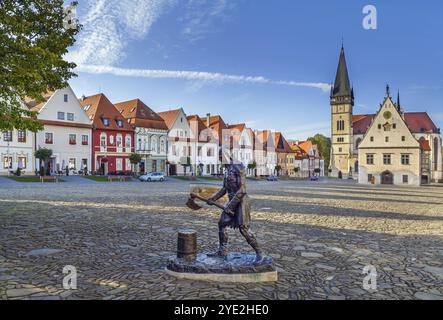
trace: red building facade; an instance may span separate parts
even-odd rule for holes
[[[134,152],[134,133],[133,129],[104,94],[99,94],[93,96],[82,98],[81,101],[83,108],[93,122],[92,145],[92,169],[96,174],[111,175],[115,174],[122,175],[132,173],[132,166],[129,159],[130,155]]]

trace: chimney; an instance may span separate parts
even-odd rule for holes
[[[210,118],[211,114],[209,113],[206,114],[207,119],[206,124],[207,127],[210,127]]]
[[[81,96],[81,101],[84,101],[86,97],[84,94]]]

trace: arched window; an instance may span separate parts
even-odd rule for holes
[[[156,152],[158,152],[158,143],[157,138],[158,137],[154,136],[151,139],[151,151]]]
[[[117,148],[122,148],[123,146],[123,139],[121,134],[118,134],[116,138],[116,144]]]
[[[337,131],[344,131],[345,129],[345,121],[343,120],[338,120],[337,123]]]
[[[130,135],[126,135],[125,140],[125,147],[127,148],[131,148],[132,140],[131,136]]]
[[[100,146],[102,147],[106,147],[107,145],[107,137],[106,133],[102,133],[100,136]]]
[[[160,145],[160,152],[164,153],[166,150],[166,146],[165,139],[163,138],[161,138]]]
[[[434,160],[433,158],[434,164],[434,171],[438,171],[438,164],[439,146],[439,141],[437,137],[435,138],[434,139],[434,147],[433,145],[434,151]]]

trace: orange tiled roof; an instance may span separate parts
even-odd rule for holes
[[[120,113],[104,94],[98,94],[82,99],[81,98],[80,102],[87,114],[93,122],[93,127],[96,129],[113,130],[117,130],[132,131],[132,128],[124,117]],[[109,119],[109,126],[105,126],[104,119]],[[122,120],[123,126],[119,127],[117,123],[118,120]]]
[[[120,113],[127,119],[130,120],[131,125],[140,127],[157,129],[162,130],[168,130],[165,121],[155,112],[140,100],[138,99],[132,100],[115,104],[115,106]]]
[[[30,111],[36,112],[40,112],[43,107],[50,98],[54,95],[55,91],[49,91],[41,95],[43,96],[43,102],[37,102],[36,100],[29,97],[27,97],[23,98],[23,101]]]
[[[167,111],[161,112],[158,113],[158,114],[165,122],[168,128],[171,129],[173,126],[179,114],[182,110],[183,109],[176,109]]]

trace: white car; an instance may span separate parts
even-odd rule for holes
[[[152,172],[141,176],[139,178],[140,181],[145,182],[161,182],[165,181],[165,177],[163,173],[156,172]]]

